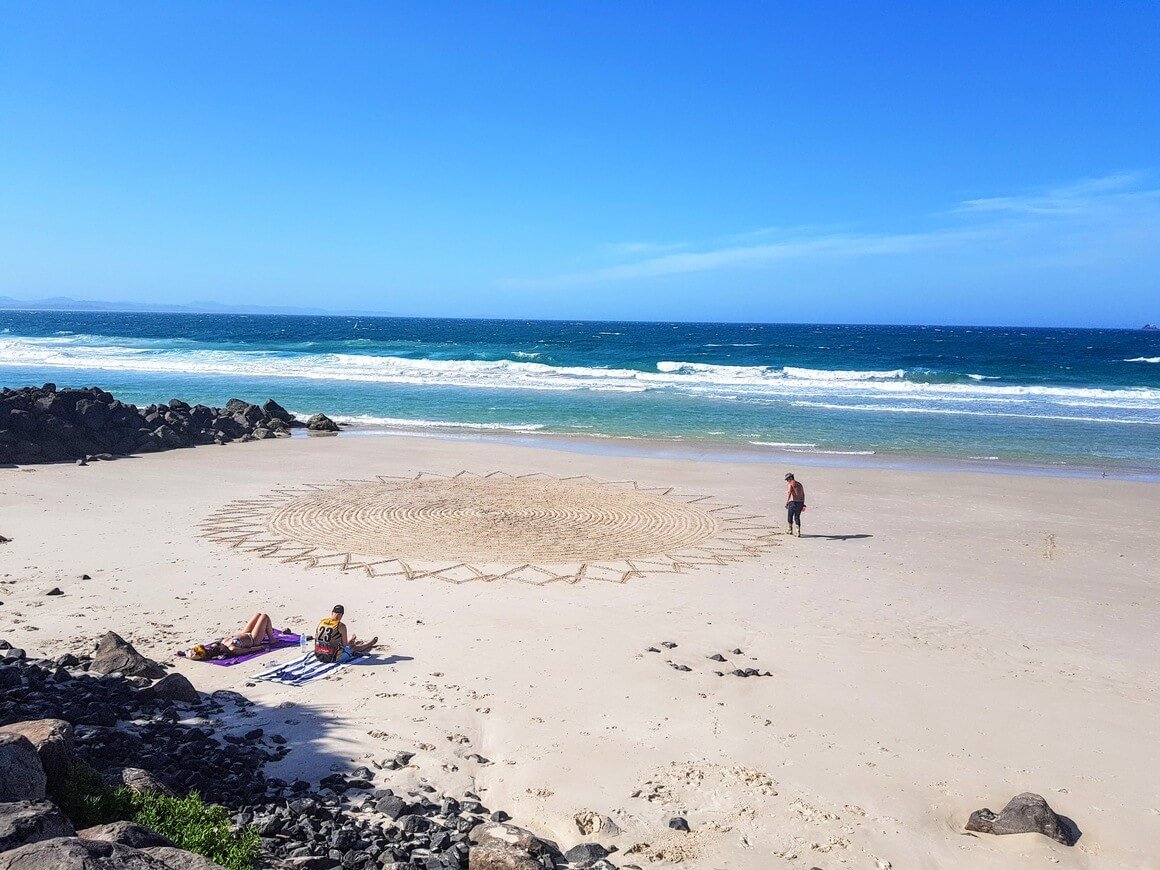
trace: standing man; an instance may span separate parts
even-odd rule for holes
[[[786,473],[785,478],[787,485],[786,507],[787,511],[787,535],[793,535],[795,523],[797,527],[797,537],[801,537],[801,530],[800,526],[801,514],[805,506],[804,488],[801,483],[796,481],[793,473]]]

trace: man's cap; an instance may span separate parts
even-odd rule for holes
[[[787,473],[784,479],[788,481],[789,480],[794,479],[794,474],[792,473]]]
[[[341,604],[337,604],[332,608],[332,612],[338,613],[340,614],[344,614],[344,608]]]

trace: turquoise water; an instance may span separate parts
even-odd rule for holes
[[[174,397],[220,405],[234,395],[256,401],[271,396],[297,412],[324,411],[340,419],[415,432],[442,431],[606,440],[656,439],[816,457],[870,458],[930,457],[977,463],[1026,462],[1054,466],[1156,470],[1160,465],[1160,332],[1105,330],[800,325],[486,321],[380,318],[0,311],[0,385],[13,386],[52,381],[61,385],[100,385],[139,405]]]

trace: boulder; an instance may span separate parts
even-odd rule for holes
[[[47,839],[73,836],[75,832],[72,825],[54,805],[48,801],[0,803],[0,853],[28,844]]]
[[[295,419],[287,410],[273,399],[269,398],[261,407],[266,417],[288,423]]]
[[[499,845],[478,845],[470,847],[468,858],[468,870],[543,870],[544,865],[527,854],[514,847]]]
[[[21,735],[28,739],[37,753],[47,780],[47,789],[49,793],[58,793],[59,788],[66,782],[73,761],[74,747],[74,730],[71,723],[58,719],[42,719],[8,724],[0,727],[0,732]]]
[[[590,836],[599,833],[611,836],[618,836],[621,832],[619,826],[609,817],[591,810],[585,810],[574,814],[574,821],[581,835]]]
[[[324,414],[319,413],[312,416],[306,421],[306,427],[309,431],[318,432],[339,432],[339,426],[332,420]]]
[[[586,865],[600,860],[610,854],[609,850],[599,844],[593,843],[581,843],[566,851],[564,857],[568,862]]]
[[[145,698],[153,698],[188,703],[198,703],[201,699],[197,690],[185,676],[179,673],[170,673],[160,679],[152,686],[139,690],[139,694]]]
[[[170,870],[168,864],[139,850],[118,844],[72,837],[42,840],[0,854],[0,870]]]
[[[107,674],[119,672],[127,676],[140,676],[158,680],[167,674],[160,665],[137,652],[133,646],[114,632],[109,631],[102,638],[90,666],[90,671],[99,674]]]
[[[510,824],[489,822],[477,825],[471,829],[468,836],[471,846],[469,854],[469,870],[540,870],[544,867],[552,867],[552,847],[526,830]]]
[[[172,847],[174,844],[166,838],[141,825],[127,821],[117,821],[80,830],[76,834],[79,838],[120,844],[138,849],[154,847]]]
[[[173,791],[151,773],[143,769],[134,767],[124,767],[120,768],[114,768],[104,772],[102,776],[106,783],[114,787],[123,786],[134,792],[143,794],[150,793],[158,793],[173,796]]]
[[[166,867],[172,870],[225,870],[222,866],[198,854],[182,850],[172,846],[157,846],[144,849],[147,854],[162,861]]]
[[[999,835],[1027,833],[1039,833],[1068,846],[1074,845],[1080,835],[1072,820],[1055,813],[1042,796],[1032,793],[1022,793],[1012,798],[1001,812],[997,814],[986,808],[974,811],[966,824],[966,830]]]
[[[0,733],[0,802],[25,801],[39,801],[45,799],[47,779],[35,747],[24,735],[12,733]]]

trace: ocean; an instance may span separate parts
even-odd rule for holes
[[[472,320],[363,317],[0,311],[0,385],[98,385],[137,405],[177,398],[219,406],[234,396],[258,402],[270,396],[297,413],[325,412],[338,420],[363,424],[359,429],[543,441],[586,449],[660,449],[817,463],[900,464],[917,461],[961,465],[1149,473],[1160,471],[1160,332],[1139,330]]]

